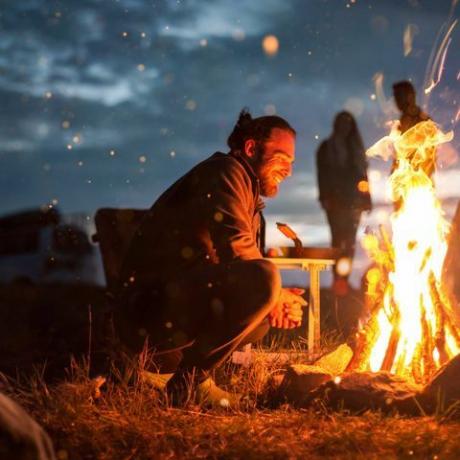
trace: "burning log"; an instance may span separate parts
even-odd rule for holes
[[[368,359],[376,339],[379,333],[378,323],[375,315],[370,318],[363,330],[356,333],[352,340],[347,344],[353,349],[353,356],[348,365],[345,371],[363,371],[368,370]]]
[[[396,305],[392,296],[392,292],[389,290],[390,300],[389,305],[391,309],[390,313],[387,314],[388,320],[392,326],[392,331],[388,343],[384,358],[381,365],[380,369],[386,371],[391,371],[396,355],[397,350],[400,338],[400,332],[399,328],[400,322],[400,318],[399,311]]]
[[[412,375],[414,382],[419,383],[423,382],[423,375],[424,375],[422,367],[424,349],[423,344],[418,343],[414,356],[414,357],[411,364],[412,371]]]
[[[394,260],[395,258],[394,249],[391,244],[391,241],[387,232],[383,225],[379,225],[379,229],[382,239],[382,241],[383,245],[388,257],[388,264],[387,268],[388,272],[390,272],[394,270]]]
[[[455,325],[449,316],[450,305],[446,296],[443,296],[438,288],[438,284],[433,273],[430,273],[429,281],[430,289],[430,294],[436,314],[437,324],[436,323],[437,332],[436,334],[437,348],[440,355],[440,359],[441,363],[445,363],[449,358],[449,356],[445,346],[446,344],[446,338],[445,334],[447,329],[449,331],[457,346],[460,348],[460,335]],[[440,348],[438,347],[438,341]]]
[[[418,384],[424,381],[423,375],[430,376],[432,375],[436,368],[436,367],[433,355],[435,347],[435,344],[433,340],[433,336],[426,317],[426,311],[421,298],[422,305],[421,320],[423,341],[420,345],[420,356],[415,355],[413,362],[413,369],[415,372],[415,367],[420,369],[423,362],[423,372],[416,370],[417,374],[416,376],[414,372],[414,379]]]
[[[380,333],[377,318],[377,314],[383,303],[384,293],[385,295],[386,282],[379,278],[378,283],[378,288],[374,286],[372,295],[366,294],[366,303],[370,318],[362,329],[356,333],[354,337],[350,340],[349,344],[353,351],[353,356],[346,370],[349,371],[364,371],[369,370],[368,361],[373,346]],[[382,273],[379,269],[375,269],[381,273]]]
[[[394,360],[395,360],[396,354],[397,349],[400,338],[400,333],[397,327],[394,327],[392,331],[383,361],[380,369],[386,371],[390,372],[392,368]]]
[[[390,272],[394,270],[394,261],[392,249],[389,245],[388,236],[383,226],[380,226],[380,233],[386,236],[384,239],[386,242],[379,241],[378,237],[372,232],[367,232],[363,240],[362,244],[376,264],[376,268],[380,273],[381,276],[385,275],[387,277]]]
[[[393,367],[393,373],[402,376],[409,379],[412,377],[412,373],[410,368],[406,365],[406,353],[404,350],[403,352],[399,354]]]
[[[460,350],[460,333],[455,319],[454,312],[450,298],[446,295],[442,289],[439,289],[438,292],[442,305],[444,305],[444,309],[445,317],[449,319],[446,325],[446,329],[454,339],[456,345]]]
[[[434,310],[436,313],[436,332],[434,340],[435,346],[439,354],[439,360],[441,364],[444,364],[449,358],[446,348],[445,323],[445,315],[443,303],[441,301],[436,285],[436,281],[433,275],[431,273],[430,278],[430,293],[433,303]]]

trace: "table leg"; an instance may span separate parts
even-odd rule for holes
[[[314,354],[319,350],[320,340],[320,280],[319,271],[316,267],[312,266],[310,268],[310,286],[309,303],[308,340],[308,346],[309,354]]]

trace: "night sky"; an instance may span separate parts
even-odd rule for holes
[[[387,133],[384,122],[398,116],[396,111],[384,113],[377,97],[373,77],[378,71],[384,74],[384,91],[388,99],[393,81],[410,78],[422,96],[428,62],[440,28],[449,18],[451,0],[178,0],[164,1],[142,0],[0,0],[0,168],[1,214],[32,207],[54,205],[64,213],[83,212],[91,216],[100,207],[149,207],[166,187],[196,163],[218,150],[227,151],[225,142],[242,107],[248,106],[254,116],[276,113],[286,118],[298,132],[295,174],[282,185],[280,196],[268,202],[269,242],[278,239],[273,223],[279,219],[292,224],[306,244],[326,243],[329,235],[317,198],[314,155],[320,141],[329,135],[334,113],[346,107],[355,114],[367,147]],[[459,29],[454,29],[441,82],[432,92],[426,109],[444,129],[457,131],[455,140],[442,153],[437,181],[440,195],[453,201],[460,193],[460,167],[456,155],[460,134],[454,123],[460,88]],[[371,186],[376,205],[383,200],[384,181],[388,167],[378,160],[372,160]],[[277,37],[280,46],[276,54],[268,55],[261,43],[268,34]],[[413,32],[412,50],[404,57],[403,37],[408,25]],[[377,219],[380,206],[376,206],[370,219]]]

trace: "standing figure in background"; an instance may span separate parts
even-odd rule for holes
[[[400,124],[400,130],[402,134],[418,123],[429,119],[431,118],[416,105],[416,93],[415,89],[410,81],[401,81],[393,84],[393,94],[397,108],[401,111]]]
[[[399,122],[399,130],[402,135],[411,128],[422,121],[426,121],[430,119],[429,115],[422,111],[420,107],[416,105],[416,92],[411,82],[407,81],[401,81],[393,84],[393,95],[397,108],[400,110],[401,114]],[[430,177],[432,176],[435,170],[435,151],[433,151],[433,155],[429,155],[425,161],[420,165],[424,172]],[[393,163],[392,172],[397,168],[397,160],[395,159]]]
[[[326,214],[331,231],[332,247],[340,249],[340,257],[335,267],[334,274],[334,288],[337,294],[345,295],[348,291],[348,279],[355,250],[355,241],[361,215],[363,211],[368,211],[372,208],[367,175],[367,161],[363,144],[355,119],[349,112],[343,111],[336,115],[331,136],[322,142],[317,152],[317,173],[319,192],[319,201]]]

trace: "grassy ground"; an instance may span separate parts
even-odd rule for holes
[[[294,408],[275,399],[274,390],[285,365],[275,362],[268,364],[262,359],[256,360],[249,368],[227,367],[216,377],[217,382],[244,395],[244,399],[238,408],[209,410],[191,403],[182,409],[170,408],[162,393],[152,388],[142,377],[148,360],[142,359],[133,363],[125,359],[118,363],[103,386],[98,390],[95,381],[90,379],[87,365],[73,363],[66,377],[61,376],[70,351],[88,356],[88,349],[97,350],[99,323],[104,324],[104,308],[96,309],[101,294],[79,289],[78,296],[53,286],[52,296],[48,290],[33,288],[0,293],[1,344],[0,349],[0,369],[16,377],[0,379],[0,389],[22,404],[49,433],[54,443],[59,459],[102,459],[231,458],[251,459],[268,458],[290,459],[341,458],[414,458],[433,459],[460,458],[459,422],[448,418],[447,413],[434,417],[405,418],[371,412],[357,415],[316,409],[304,410]],[[30,372],[36,355],[47,356],[47,371]],[[340,315],[351,310],[340,305],[328,316],[341,324]],[[292,336],[271,337],[279,345],[292,348]],[[334,345],[334,336],[323,333],[322,338],[326,350]],[[28,369],[23,377],[9,371],[18,368]],[[305,359],[306,354],[300,352],[295,361]],[[94,352],[91,356],[94,367],[96,360]],[[352,298],[350,305],[360,305]],[[321,306],[328,305],[326,296]],[[87,341],[92,329],[92,342]],[[296,345],[301,351],[305,344]]]
[[[273,404],[272,394],[276,376],[283,370],[275,363],[267,364],[260,359],[247,369],[227,367],[217,378],[229,388],[242,393],[245,398],[239,407],[234,409],[207,409],[191,403],[182,409],[169,407],[162,393],[154,389],[142,378],[144,365],[132,364],[124,366],[123,371],[115,370],[99,391],[95,380],[89,380],[84,366],[74,364],[67,380],[47,386],[39,374],[21,381],[5,381],[2,389],[26,407],[48,432],[53,440],[59,459],[106,459],[235,458],[247,459],[270,458],[345,458],[414,458],[433,459],[460,458],[459,422],[441,416],[435,417],[405,418],[369,412],[357,415],[317,410],[296,409],[286,404]]]

